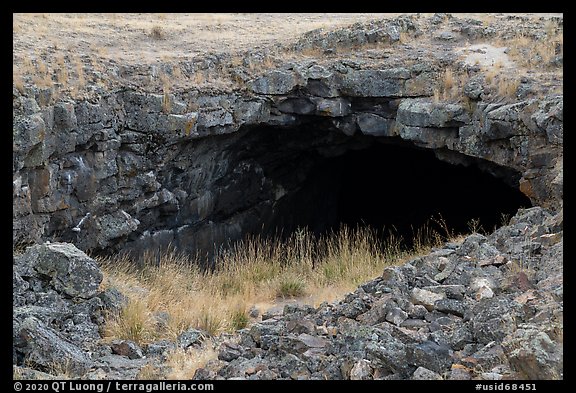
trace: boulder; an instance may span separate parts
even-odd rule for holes
[[[29,260],[35,270],[49,279],[51,285],[56,291],[61,292],[70,297],[77,297],[85,299],[91,298],[99,293],[99,287],[103,277],[96,261],[77,248],[73,245],[68,243],[47,243],[30,247],[26,251],[20,258],[25,260]]]
[[[141,348],[135,343],[129,340],[113,340],[110,346],[113,353],[119,355],[127,357],[130,359],[141,359],[145,357]]]
[[[257,78],[249,83],[251,89],[254,93],[259,94],[276,95],[285,94],[293,90],[301,82],[295,73],[284,71],[274,70],[261,77]]]
[[[425,367],[434,372],[441,374],[448,371],[453,361],[452,353],[453,351],[447,346],[438,344],[432,341],[426,341],[426,342],[413,346],[409,347],[407,351],[407,359],[409,363],[420,367]]]
[[[439,374],[424,367],[420,366],[413,372],[411,379],[414,380],[442,380],[443,378]]]
[[[525,325],[521,327],[503,341],[502,346],[512,368],[520,373],[524,378],[529,380],[554,379],[554,380],[563,379],[563,347],[561,343],[552,341],[548,335],[536,326]]]
[[[364,113],[357,115],[356,120],[359,128],[362,133],[366,135],[379,136],[391,136],[395,135],[395,122],[393,119],[385,118],[375,114],[369,113]]]
[[[179,347],[185,349],[192,346],[196,347],[200,346],[206,337],[206,333],[202,331],[192,328],[190,328],[185,331],[179,334],[176,341]]]
[[[370,362],[364,359],[362,359],[355,363],[350,372],[350,380],[368,380],[372,379],[372,369],[370,365]]]
[[[87,353],[65,339],[61,334],[50,328],[35,317],[29,317],[24,320],[20,326],[20,336],[25,346],[21,349],[25,356],[25,361],[42,367],[51,368],[55,368],[68,371],[73,376],[80,377],[84,374],[92,367],[93,363]]]
[[[406,126],[435,128],[458,127],[470,122],[470,116],[460,104],[450,104],[446,103],[438,104],[427,100],[413,99],[403,99],[398,108],[396,121]]]
[[[410,78],[410,71],[403,68],[395,68],[397,69],[377,70],[361,70],[349,72],[343,76],[340,89],[341,94],[353,97],[397,97],[403,95],[404,80]]]
[[[418,288],[413,288],[411,295],[411,301],[416,305],[423,305],[428,311],[432,311],[435,307],[436,302],[440,300],[445,298],[445,294],[440,294]]]

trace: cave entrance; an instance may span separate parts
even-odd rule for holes
[[[299,228],[306,228],[319,235],[336,229],[343,224],[353,228],[359,225],[368,226],[385,235],[389,230],[402,237],[404,244],[410,247],[416,231],[426,225],[444,234],[440,221],[454,234],[468,233],[472,227],[490,231],[515,214],[518,208],[531,206],[530,200],[511,184],[516,184],[520,175],[516,172],[482,160],[466,157],[467,166],[451,164],[438,159],[433,150],[418,148],[398,139],[361,136],[321,139],[315,137],[316,131],[276,130],[264,132],[254,142],[262,154],[257,158],[266,176],[273,178],[282,195],[274,204],[266,233],[281,233],[287,235]],[[500,177],[495,177],[489,172],[498,173]]]

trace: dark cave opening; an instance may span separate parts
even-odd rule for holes
[[[423,149],[392,139],[358,136],[346,138],[358,141],[363,138],[362,146],[348,147],[329,157],[321,155],[317,146],[311,149],[308,144],[312,137],[309,132],[300,146],[301,150],[291,149],[275,138],[286,152],[280,159],[276,150],[269,148],[259,159],[265,173],[284,183],[289,176],[294,187],[275,203],[266,233],[282,234],[287,235],[299,228],[307,228],[318,235],[337,229],[343,224],[353,228],[359,225],[368,226],[384,234],[391,232],[402,237],[404,244],[410,247],[416,231],[426,225],[444,235],[446,231],[441,222],[454,234],[468,233],[473,225],[488,232],[501,225],[508,218],[514,215],[519,208],[532,206],[530,200],[516,188],[506,184],[512,182],[509,176],[517,176],[511,171],[503,171],[509,174],[508,182],[480,169],[475,159],[469,158],[470,166],[455,165],[439,160],[432,150]],[[298,132],[290,131],[292,142]],[[347,146],[338,139],[337,146]],[[269,146],[264,142],[259,146]]]

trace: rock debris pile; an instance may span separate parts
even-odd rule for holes
[[[539,207],[522,210],[507,225],[486,236],[474,232],[459,243],[446,243],[444,247],[399,266],[386,268],[381,276],[364,284],[338,302],[318,306],[287,305],[280,314],[264,313],[261,320],[235,334],[213,338],[218,343],[218,357],[196,371],[195,379],[563,379],[563,213],[553,214]],[[21,376],[33,378],[51,378],[64,370],[70,377],[99,379],[106,378],[135,379],[146,363],[162,368],[170,350],[200,345],[209,335],[194,329],[182,333],[176,341],[161,340],[142,347],[128,340],[102,341],[102,327],[107,312],[119,312],[126,304],[126,297],[114,289],[99,290],[103,275],[96,262],[74,246],[66,243],[48,243],[33,246],[14,258],[13,287],[13,364],[21,367]]]
[[[286,306],[281,315],[265,315],[265,320],[239,332],[238,336],[221,344],[218,359],[196,373],[198,379],[454,379],[563,379],[563,236],[561,215],[552,216],[539,207],[520,211],[509,224],[486,236],[475,233],[465,238],[461,244],[448,244],[428,255],[414,259],[401,266],[386,268],[382,276],[364,284],[336,304],[324,304],[317,308],[306,306]]]

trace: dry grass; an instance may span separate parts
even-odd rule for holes
[[[147,302],[133,295],[125,308],[117,315],[112,315],[107,324],[104,335],[110,337],[117,337],[133,341],[139,344],[142,344],[153,340],[158,337],[160,332],[157,332],[152,312],[149,310]]]
[[[483,15],[477,16],[476,19],[480,20],[482,23],[484,27],[486,27],[492,24],[496,21],[496,18],[491,14],[485,14]]]
[[[245,328],[253,321],[246,311],[255,305],[262,310],[288,297],[296,297],[302,302],[316,306],[325,301],[333,301],[356,289],[358,285],[378,276],[386,266],[402,263],[415,256],[427,253],[453,236],[443,220],[434,220],[436,230],[429,225],[415,231],[412,249],[404,250],[399,239],[391,235],[385,238],[379,237],[373,230],[359,228],[354,230],[344,227],[332,234],[316,238],[309,231],[299,230],[284,240],[249,237],[231,249],[216,256],[215,270],[205,271],[198,268],[197,260],[172,252],[165,252],[158,257],[153,253],[145,254],[137,265],[126,258],[111,258],[100,260],[105,274],[104,287],[116,287],[129,298],[128,305],[118,314],[108,316],[104,332],[105,339],[122,338],[132,340],[142,345],[161,338],[175,339],[177,335],[191,327],[203,330],[210,336]],[[150,365],[140,371],[138,379],[191,379],[197,369],[205,366],[209,361],[218,359],[214,341],[207,336],[200,348],[176,349],[167,354],[166,369],[160,370]],[[163,311],[170,316],[165,323],[158,323],[154,315]]]
[[[306,32],[321,27],[327,32],[358,22],[395,17],[400,14],[159,14],[13,14],[13,38],[14,68],[18,70],[14,86],[23,92],[28,82],[44,87],[53,87],[57,96],[87,97],[93,92],[85,86],[113,89],[125,83],[124,76],[112,75],[109,71],[117,64],[128,66],[142,66],[185,61],[211,53],[219,53],[233,56],[229,65],[193,73],[187,78],[181,78],[176,70],[173,74],[173,90],[190,88],[232,90],[243,89],[246,78],[229,71],[243,64],[244,59],[236,54],[257,48],[279,48],[292,42]],[[526,67],[542,69],[558,67],[554,57],[563,50],[562,27],[551,21],[545,26],[546,38],[537,40],[520,34],[512,40],[503,41],[502,45],[510,46],[511,56]],[[274,52],[277,57],[267,56],[261,61],[247,65],[249,75],[276,67],[278,62],[297,60],[307,57],[322,59],[327,56],[322,48],[312,47],[300,51]],[[388,50],[390,46],[386,41],[357,46],[336,45],[334,56],[346,57],[362,49]],[[419,39],[426,47],[426,34],[419,38],[406,31],[400,33],[400,43],[411,43]],[[492,23],[494,16],[482,14],[462,14],[457,17],[470,17],[483,19],[487,23]],[[24,65],[28,59],[33,59],[38,66],[45,62],[46,72]],[[135,80],[143,87],[152,88],[158,93],[156,82],[151,84],[145,78]],[[81,54],[85,67],[74,61],[72,54]],[[448,90],[439,89],[439,96],[451,96]],[[66,57],[66,67],[58,65],[58,59]]]
[[[207,81],[208,80],[207,73],[206,71],[202,70],[198,70],[193,74],[192,81],[195,86],[200,86],[204,85]]]
[[[536,272],[533,268],[529,267],[524,259],[510,261],[506,264],[505,274],[503,282],[504,286],[508,286],[513,285],[513,281],[517,278],[519,274],[524,273],[529,280],[533,280],[536,274]]]
[[[166,34],[164,30],[161,26],[155,25],[157,26],[153,26],[150,32],[150,36],[155,40],[162,40],[166,38]]]
[[[162,111],[167,114],[171,113],[172,105],[172,100],[170,95],[171,83],[170,78],[166,75],[161,73],[160,78],[162,85],[163,96],[162,99]]]
[[[316,47],[307,47],[297,52],[298,57],[300,56],[312,58],[319,58],[323,56],[324,56],[324,51],[322,48]]]
[[[292,276],[285,277],[280,280],[279,285],[277,292],[277,297],[286,298],[303,297],[306,293],[306,285],[301,278],[296,275]]]
[[[188,380],[192,379],[197,369],[202,368],[210,361],[217,359],[217,353],[211,341],[209,340],[205,340],[201,348],[196,348],[190,347],[186,350],[178,348],[171,352],[167,357],[167,361],[166,363],[170,370],[166,375],[166,379],[173,380]]]
[[[399,41],[401,44],[405,44],[410,42],[415,38],[407,32],[405,31],[401,31],[400,33],[400,37]]]
[[[32,77],[34,84],[40,87],[53,87],[53,81],[51,77],[51,73],[43,59],[39,57],[36,61],[36,70]]]
[[[17,367],[13,365],[13,380],[22,380],[23,378],[23,374],[21,368]]]
[[[500,100],[507,101],[514,101],[517,97],[518,88],[520,87],[522,72],[515,70],[515,72],[506,72],[501,63],[497,62],[494,66],[487,70],[484,75],[486,84],[489,86],[494,96]]]
[[[495,78],[498,74],[498,70],[494,67],[495,68],[492,68],[488,71],[485,74],[485,80],[487,84],[491,84],[493,83]]]
[[[52,375],[56,376],[57,379],[64,380],[70,380],[74,374],[71,369],[70,359],[63,359],[59,362],[53,362],[48,368],[47,372]]]
[[[465,84],[467,81],[467,75],[462,73],[458,74],[451,68],[446,68],[442,74],[436,88],[433,91],[433,98],[435,103],[444,102],[455,102],[463,100],[464,95],[461,93]]]
[[[15,86],[22,94],[27,84],[33,84],[39,87],[53,89],[53,99],[63,94],[76,98],[80,97],[84,93],[89,82],[93,84],[97,82],[92,75],[88,80],[84,70],[84,64],[80,56],[70,53],[66,55],[58,50],[50,51],[35,51],[33,55],[29,57],[22,57],[14,67],[13,80]],[[111,78],[107,78],[108,85],[110,85]],[[99,71],[95,66],[93,71]]]
[[[255,238],[249,238],[217,256],[215,271],[200,271],[196,261],[173,252],[167,252],[161,255],[159,267],[153,254],[146,254],[138,267],[126,258],[107,259],[102,261],[106,285],[116,287],[131,299],[121,314],[109,316],[104,337],[129,339],[141,344],[163,338],[175,339],[178,334],[191,327],[202,329],[212,335],[245,327],[250,321],[246,311],[255,304],[274,304],[278,299],[296,297],[306,302],[317,305],[323,301],[335,299],[354,289],[360,284],[379,275],[385,266],[402,262],[416,253],[424,253],[447,237],[426,227],[416,232],[413,250],[403,251],[399,240],[393,236],[383,239],[368,229],[352,230],[344,227],[336,233],[317,239],[309,232],[301,230],[296,232],[285,241]],[[154,314],[165,311],[169,316],[167,323],[157,323]]]
[[[376,14],[372,13],[358,14],[333,14],[319,13],[295,14],[265,13],[207,14],[198,13],[186,14],[182,13],[172,14],[81,14],[65,13],[51,14],[15,13],[13,17],[13,31],[14,53],[26,52],[31,48],[43,48],[56,46],[61,51],[67,48],[66,52],[81,53],[91,56],[97,55],[125,63],[131,64],[152,62],[159,56],[166,55],[171,59],[189,57],[208,52],[227,52],[231,50],[246,50],[295,39],[304,32],[323,26],[330,28],[338,28],[352,23],[397,16],[399,14]],[[105,48],[106,52],[99,53],[96,48]]]
[[[14,73],[13,77],[13,81],[14,87],[21,93],[19,94],[24,94],[25,92],[25,86],[24,88],[25,83],[23,78],[21,74],[15,73]]]
[[[79,58],[76,58],[74,63],[75,67],[77,82],[77,87],[81,89],[85,87],[86,82],[83,68],[84,66],[82,62]]]
[[[520,85],[520,79],[517,77],[502,77],[498,79],[497,86],[497,92],[498,96],[504,99],[515,99],[518,89]]]
[[[451,68],[446,68],[444,72],[443,83],[443,89],[446,91],[450,91],[455,87],[455,83],[454,74]]]
[[[136,378],[138,380],[156,380],[163,379],[163,375],[162,371],[158,369],[158,368],[151,364],[146,364],[145,366],[141,368]]]
[[[59,55],[56,60],[57,67],[56,72],[56,78],[58,82],[64,88],[67,86],[69,78],[66,61],[63,55]]]
[[[250,321],[245,304],[239,304],[234,308],[232,309],[231,314],[231,326],[233,330],[237,330],[242,329],[246,327]]]
[[[528,70],[552,70],[562,66],[552,61],[558,56],[563,56],[563,30],[551,22],[548,22],[545,35],[539,39],[521,34],[519,34],[511,39],[501,42],[500,44],[509,48],[508,55],[521,67]]]
[[[180,80],[184,79],[184,75],[182,72],[181,68],[178,66],[174,66],[172,72],[173,79]]]

